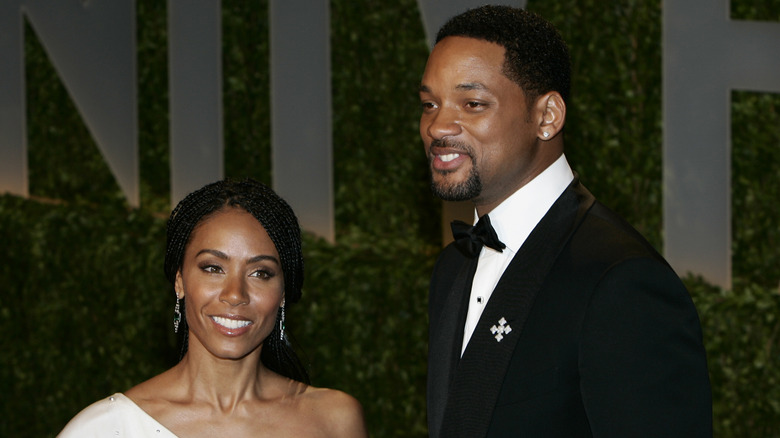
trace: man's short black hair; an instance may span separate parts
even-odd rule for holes
[[[450,19],[437,33],[436,43],[449,36],[459,36],[477,39],[495,43],[505,48],[504,74],[522,88],[530,105],[540,96],[550,91],[557,91],[563,98],[564,102],[568,103],[570,91],[570,60],[567,46],[560,34],[554,26],[537,14],[521,9],[507,6],[487,5],[467,11]]]

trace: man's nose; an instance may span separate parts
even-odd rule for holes
[[[430,138],[439,140],[449,136],[455,136],[461,133],[461,128],[457,114],[455,110],[444,108],[440,108],[430,115],[427,121],[426,133]]]

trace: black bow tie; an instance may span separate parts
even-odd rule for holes
[[[478,256],[481,250],[483,245],[501,252],[506,246],[499,240],[495,231],[490,223],[488,215],[483,215],[474,227],[462,221],[456,220],[451,223],[451,226],[456,245],[465,256],[473,258]]]

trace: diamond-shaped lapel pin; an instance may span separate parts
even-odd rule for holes
[[[498,343],[503,339],[505,335],[513,331],[511,327],[503,316],[498,322],[498,326],[494,325],[489,329],[494,336]]]

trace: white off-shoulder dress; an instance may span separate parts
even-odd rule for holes
[[[58,438],[176,438],[176,435],[171,432],[158,422],[122,393],[118,393],[94,403],[84,409],[71,420],[59,434]]]

